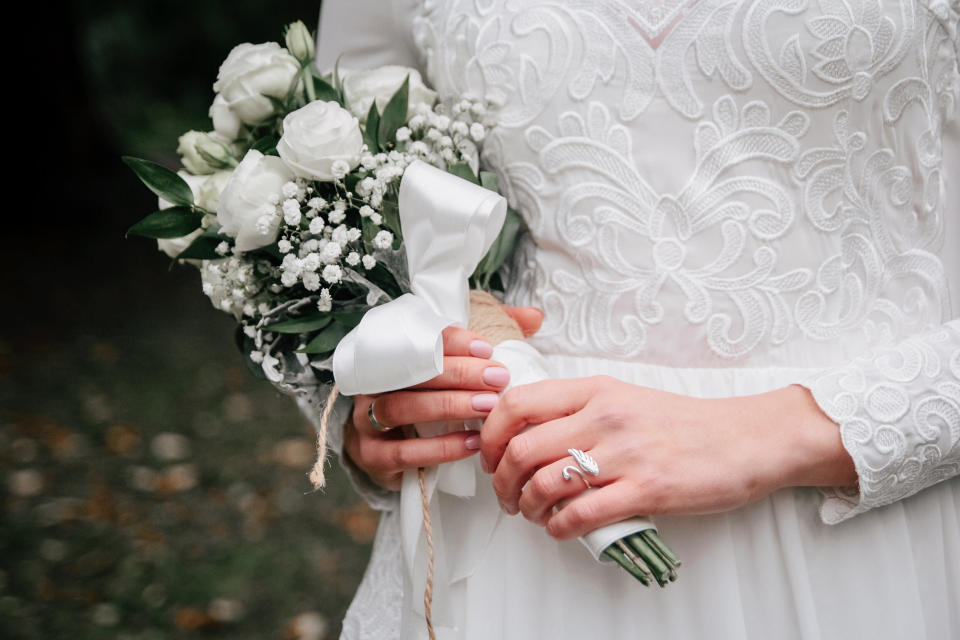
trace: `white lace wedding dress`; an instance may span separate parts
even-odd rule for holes
[[[485,96],[499,106],[482,158],[530,229],[511,271],[508,300],[545,309],[545,327],[533,341],[560,377],[608,374],[633,383],[705,398],[749,394],[798,383],[808,386],[824,411],[836,421],[859,472],[860,491],[785,489],[743,509],[711,516],[658,518],[661,534],[684,560],[678,583],[646,590],[618,569],[596,564],[576,541],[558,543],[521,518],[499,514],[486,476],[478,472],[477,496],[465,499],[439,492],[433,506],[439,523],[435,619],[441,639],[680,638],[959,638],[960,630],[960,228],[959,0],[609,0],[597,1],[443,0],[429,1],[324,0],[319,39],[319,64],[327,68],[343,52],[343,67],[403,64],[419,67],[442,97]],[[422,638],[422,553],[409,568],[400,551],[397,496],[377,491],[354,471],[356,483],[383,516],[368,571],[343,625],[349,639]]]

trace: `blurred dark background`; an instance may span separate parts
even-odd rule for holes
[[[28,89],[7,94],[14,139],[27,138],[11,146],[21,173],[7,179],[7,193],[14,195],[4,215],[0,352],[0,638],[298,638],[316,640],[338,636],[340,620],[365,566],[377,518],[356,499],[336,464],[325,493],[312,493],[305,474],[313,459],[312,430],[290,401],[247,373],[233,343],[233,318],[211,308],[192,266],[173,266],[149,239],[123,239],[126,227],[156,208],[156,200],[118,159],[126,153],[177,167],[176,138],[187,129],[209,130],[207,111],[218,66],[235,43],[281,40],[283,24],[299,18],[315,29],[320,2],[286,0],[213,3],[178,1],[139,3],[114,0],[54,4],[19,49],[27,54]]]

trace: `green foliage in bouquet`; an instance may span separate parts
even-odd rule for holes
[[[483,141],[485,104],[463,100],[456,104],[434,105],[434,93],[424,86],[415,70],[389,67],[378,70],[341,72],[339,65],[322,74],[314,64],[312,36],[299,22],[286,29],[286,50],[272,43],[237,46],[222,65],[214,88],[219,92],[210,110],[214,132],[189,132],[179,139],[184,168],[179,173],[144,159],[124,157],[124,161],[160,200],[160,208],[130,227],[127,234],[155,239],[175,261],[189,261],[200,269],[205,291],[216,307],[234,314],[238,321],[237,342],[255,376],[264,377],[279,354],[304,354],[315,364],[329,359],[340,339],[358,323],[366,309],[404,294],[407,287],[398,204],[399,181],[406,164],[418,158],[495,192],[499,187],[496,174],[478,170],[479,146]],[[522,225],[519,214],[509,209],[503,230],[470,279],[472,288],[503,290],[498,272],[513,248]],[[266,213],[250,223],[248,211],[235,212],[236,193],[245,203],[247,185],[272,179],[276,193],[260,203]],[[237,79],[253,71],[264,85],[258,95],[237,94]],[[310,136],[328,126],[337,148],[318,150]],[[250,59],[266,67],[252,68]]]

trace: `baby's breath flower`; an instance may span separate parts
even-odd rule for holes
[[[348,240],[347,229],[345,225],[340,225],[333,230],[331,237],[334,242],[342,246],[347,244]]]
[[[375,237],[373,241],[374,246],[379,249],[387,249],[391,247],[393,240],[393,235],[390,231],[384,230],[380,230]]]
[[[313,209],[321,209],[325,207],[327,203],[323,198],[317,197],[313,197],[307,202],[307,206]]]
[[[344,211],[339,209],[335,209],[328,214],[329,221],[333,224],[339,224],[344,220],[346,216]]]
[[[292,249],[292,244],[286,239],[282,239],[277,242],[278,250],[282,253],[289,253]]]
[[[323,279],[327,282],[333,284],[339,282],[342,278],[343,273],[342,268],[338,265],[330,264],[325,266],[322,273]]]
[[[321,259],[319,253],[309,253],[303,260],[303,267],[304,271],[313,272],[320,268],[321,263]]]
[[[362,263],[364,268],[368,270],[374,268],[376,264],[376,259],[371,255],[364,255],[362,258]]]
[[[285,221],[288,225],[295,226],[299,224],[301,219],[300,203],[296,200],[291,198],[284,201],[282,207]]]
[[[337,159],[331,165],[331,173],[337,180],[344,178],[350,170],[350,165],[345,160]]]
[[[294,198],[298,195],[299,191],[298,185],[295,182],[289,181],[282,186],[281,192],[285,198]]]
[[[396,138],[397,142],[404,142],[410,140],[411,134],[411,130],[407,127],[404,126],[397,129],[396,134]]]
[[[296,284],[298,280],[298,274],[292,271],[284,271],[281,276],[281,282],[284,286],[288,287],[292,287]]]
[[[228,254],[230,250],[230,245],[226,241],[222,241],[215,247],[215,252],[219,255],[224,256]]]
[[[470,134],[473,139],[477,142],[482,142],[486,134],[484,126],[477,122],[475,122],[470,125]]]
[[[256,328],[251,325],[243,325],[243,332],[247,337],[254,338],[256,334]],[[253,313],[246,314],[247,308],[254,306],[248,303],[244,308],[244,313],[247,315],[253,315]]]
[[[319,215],[310,221],[309,226],[309,230],[311,234],[318,235],[322,234],[325,226],[324,220]]]
[[[304,253],[319,251],[321,244],[319,240],[315,239],[311,239],[306,241],[301,244],[301,248]],[[322,227],[317,233],[322,233]]]
[[[346,234],[348,242],[354,242],[360,239],[362,233],[359,228],[354,227],[347,230],[347,234]]]
[[[360,256],[356,251],[352,251],[346,256],[345,261],[349,266],[355,266],[360,263]]]
[[[320,254],[321,261],[328,265],[336,262],[339,258],[342,252],[342,248],[341,245],[335,242],[328,242],[323,248]]]
[[[264,358],[264,354],[257,350],[255,350],[250,352],[249,356],[251,361],[258,364],[262,363]]]
[[[320,312],[327,312],[331,310],[332,306],[332,298],[329,289],[325,288],[321,290],[319,299],[317,303],[317,307]]]
[[[372,223],[379,226],[382,222],[382,218],[381,214],[375,212],[369,216]]]
[[[320,287],[320,276],[316,272],[310,271],[311,272],[304,273],[302,277],[304,288],[310,291],[317,291]]]

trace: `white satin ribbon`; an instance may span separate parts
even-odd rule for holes
[[[412,293],[369,310],[358,325],[340,341],[334,353],[333,370],[338,387],[346,395],[381,393],[416,385],[439,375],[443,370],[442,329],[450,325],[466,326],[469,316],[469,296],[468,279],[497,236],[505,220],[506,202],[503,196],[417,160],[406,169],[400,184],[398,204]]]

